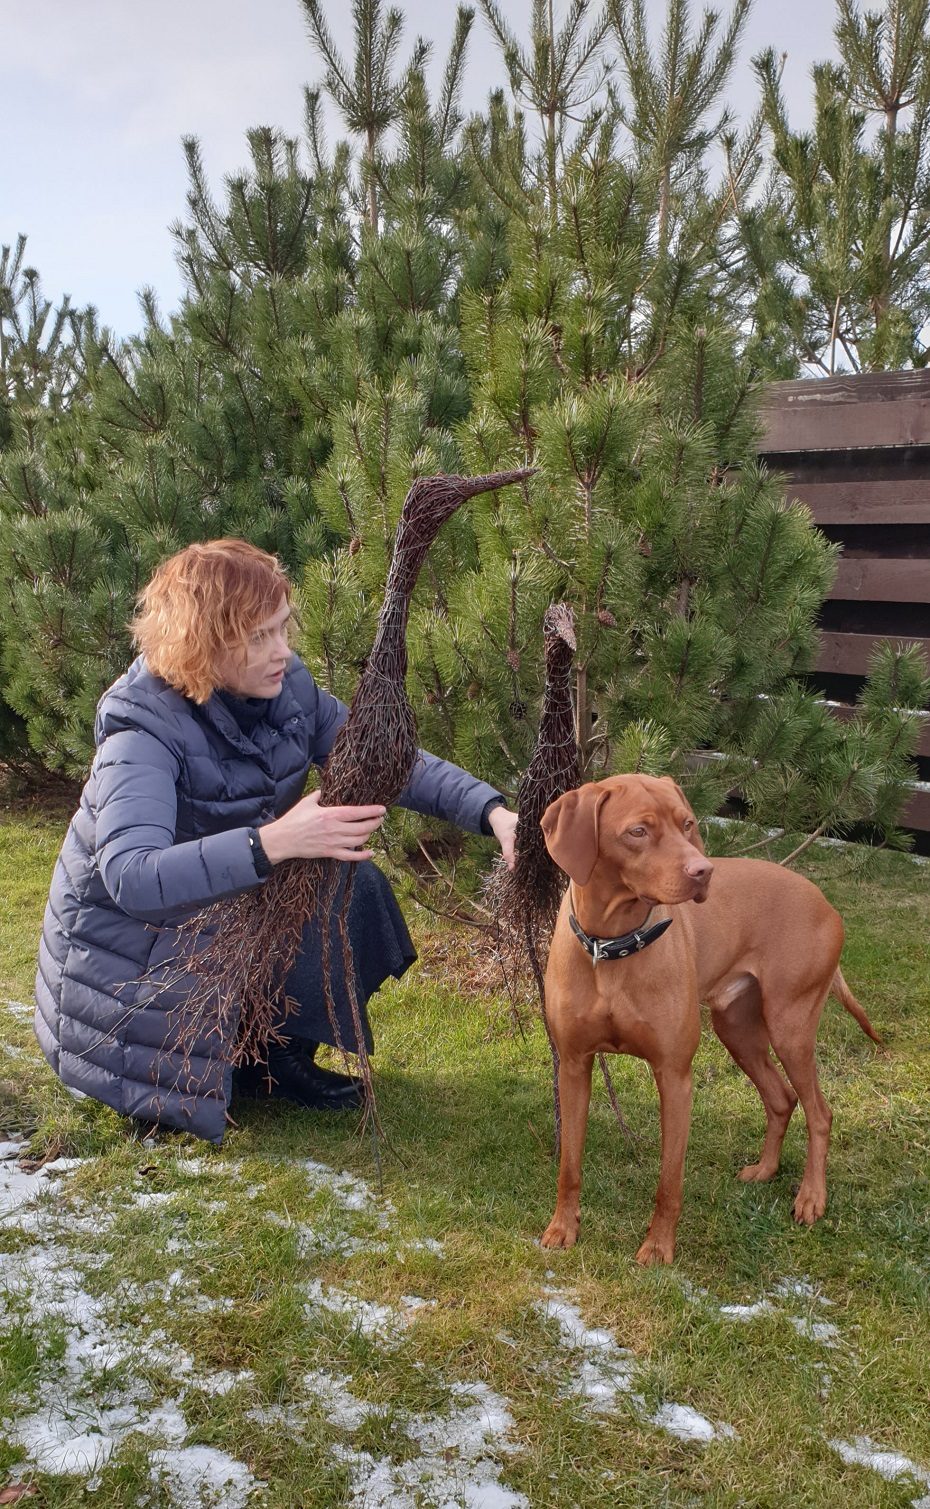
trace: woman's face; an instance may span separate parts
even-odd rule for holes
[[[268,698],[276,696],[281,688],[285,670],[292,653],[288,638],[287,626],[291,616],[290,604],[283,597],[279,608],[251,632],[244,647],[235,651],[226,651],[219,658],[217,665],[218,686],[240,697]]]

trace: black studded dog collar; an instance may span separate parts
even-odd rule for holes
[[[605,938],[588,935],[581,927],[571,910],[568,918],[573,932],[592,959],[595,967],[601,960],[608,961],[625,958],[641,951],[660,938],[671,925],[674,919],[670,917],[659,921],[651,926],[647,926],[648,920],[639,928],[619,937]]]

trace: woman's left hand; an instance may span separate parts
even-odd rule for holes
[[[513,870],[515,863],[515,835],[517,824],[517,814],[503,806],[493,807],[486,819],[500,845],[508,870]]]

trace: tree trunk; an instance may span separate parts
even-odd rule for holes
[[[369,127],[367,135],[367,155],[366,159],[368,176],[368,224],[374,235],[378,236],[379,226],[379,217],[377,195],[375,167],[375,155],[376,139],[374,129]]]

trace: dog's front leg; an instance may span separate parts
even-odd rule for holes
[[[674,1257],[676,1234],[682,1202],[685,1155],[689,1135],[693,1093],[691,1062],[652,1065],[660,1100],[661,1136],[661,1168],[654,1212],[645,1240],[636,1255],[637,1262],[643,1265],[672,1263]]]
[[[576,1056],[563,1052],[560,1057],[559,1072],[559,1092],[561,1112],[561,1153],[556,1208],[552,1218],[541,1239],[542,1247],[571,1247],[577,1240],[580,1218],[581,1169],[590,1102],[593,1054]]]

